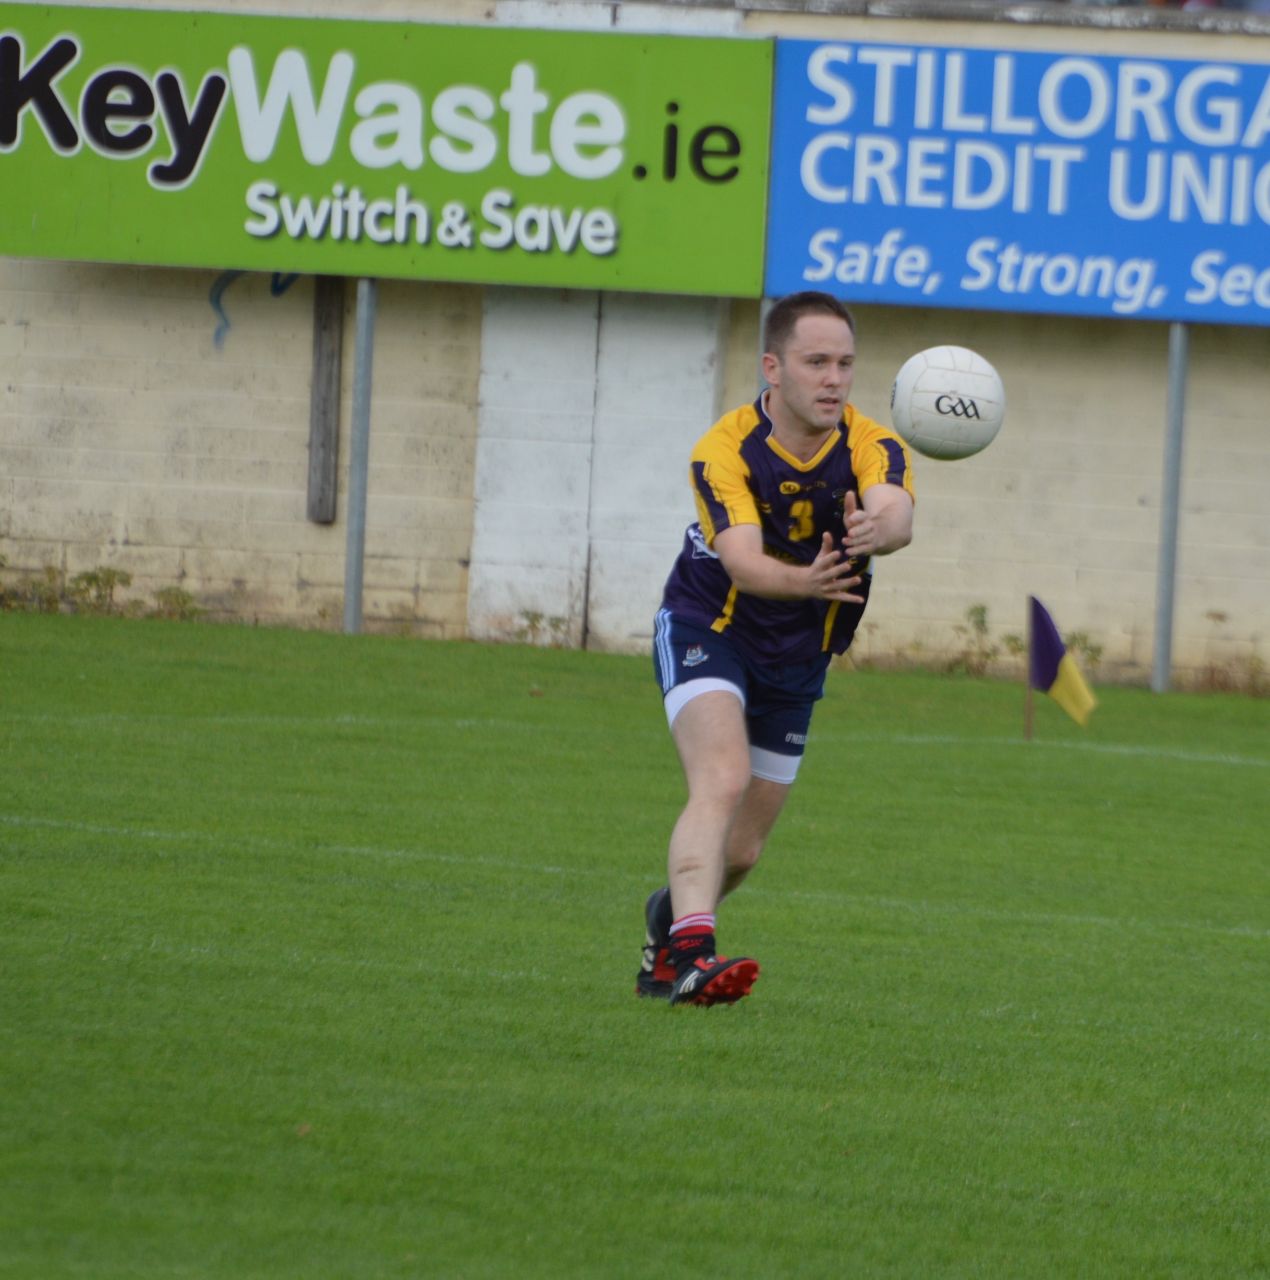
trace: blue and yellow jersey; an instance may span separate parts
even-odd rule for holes
[[[691,457],[690,474],[699,520],[688,528],[683,548],[666,583],[662,606],[675,615],[729,635],[759,661],[777,663],[808,661],[823,653],[841,654],[849,646],[866,605],[816,600],[772,600],[738,592],[712,547],[718,532],[731,526],[746,523],[760,526],[765,553],[794,564],[811,564],[827,530],[841,543],[845,496],[849,490],[859,495],[878,483],[896,484],[913,494],[911,462],[906,445],[892,432],[847,405],[840,428],[811,460],[803,463],[776,442],[761,399],[724,416],[697,442]],[[867,597],[871,579],[868,562],[858,568],[864,579],[852,592]]]

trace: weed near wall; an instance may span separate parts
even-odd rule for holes
[[[116,592],[129,587],[133,579],[129,571],[107,566],[98,566],[68,578],[64,571],[52,565],[46,565],[38,573],[19,575],[14,583],[0,584],[0,611],[50,614],[65,613],[85,616],[151,618],[179,621],[193,621],[206,614],[188,591],[176,586],[160,588],[154,594],[154,605],[148,605],[141,599],[116,599]],[[7,558],[0,556],[0,571],[7,569]]]

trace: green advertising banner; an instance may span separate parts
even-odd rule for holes
[[[5,4],[0,9],[0,254],[46,258],[756,297],[761,291],[772,64],[771,42],[139,10]]]

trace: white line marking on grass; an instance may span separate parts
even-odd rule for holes
[[[292,852],[298,849],[308,852],[378,858],[389,860],[412,860],[459,866],[474,866],[500,871],[520,871],[553,876],[568,875],[610,876],[612,872],[608,870],[529,864],[466,854],[448,854],[434,851],[337,844],[308,844],[301,841],[285,841],[256,836],[238,836],[228,838],[209,832],[164,830],[128,827],[17,815],[0,814],[0,825],[21,828],[42,828],[129,839],[137,839],[178,844],[202,844],[213,848],[246,847],[270,851]]]
[[[617,880],[647,888],[649,876],[607,868],[582,868],[516,862],[482,856],[363,845],[327,844],[310,845],[258,837],[225,837],[205,832],[156,830],[0,813],[0,826],[61,830],[116,838],[205,845],[212,848],[243,847],[291,853],[299,847],[305,852],[419,862],[535,875],[584,877]],[[963,902],[947,903],[869,895],[765,888],[764,893],[778,898],[861,907],[921,915],[983,919],[1029,926],[1090,926],[1115,929],[1181,930],[1233,937],[1270,939],[1270,931],[1247,925],[1216,925],[1212,923],[1040,912],[1010,912]]]
[[[817,733],[813,729],[812,738],[813,742],[870,743],[1005,747],[1040,750],[1075,751],[1174,760],[1181,762],[1270,768],[1270,758],[1198,752],[1185,749],[1167,748],[1130,744],[1102,743],[1072,740],[1042,742],[1034,740],[1030,743],[1015,737],[977,737],[957,735],[923,735],[901,734],[872,735]]]
[[[372,728],[389,729],[441,727],[463,730],[473,730],[541,732],[541,725],[523,721],[429,716],[407,717],[327,716],[289,716],[252,714],[199,716],[162,713],[89,713],[64,715],[47,713],[7,713],[0,716],[0,722],[99,725],[122,724],[155,724],[174,727],[205,728],[209,726],[235,728],[241,727],[298,728],[328,729],[333,728]]]
[[[421,716],[415,717],[236,715],[192,716],[175,714],[95,713],[80,714],[0,713],[0,722],[85,724],[148,723],[195,728],[218,727],[339,728],[422,729],[438,727],[462,731],[518,732],[540,734],[543,725],[526,721],[488,718]],[[1021,737],[942,734],[862,734],[812,730],[811,741],[848,744],[929,745],[1005,748],[1044,751],[1071,751],[1177,761],[1189,764],[1210,764],[1270,769],[1270,758],[1134,744],[1092,742],[1073,739],[1025,742]],[[664,737],[661,719],[647,727],[636,726],[631,732]],[[603,726],[576,726],[571,731],[610,734],[612,729]]]
[[[1028,925],[1067,925],[1092,926],[1119,929],[1144,928],[1169,931],[1175,929],[1262,939],[1270,938],[1270,931],[1247,925],[1224,926],[1179,920],[1162,921],[1128,917],[1110,917],[1087,914],[1068,914],[1045,912],[1012,912],[960,902],[945,903],[853,894],[820,893],[795,890],[775,890],[778,895],[809,901],[835,902],[845,900],[853,904],[918,915],[939,915],[980,919],[1004,923],[1018,923]]]

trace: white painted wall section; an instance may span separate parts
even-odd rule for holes
[[[550,639],[575,645],[581,642],[586,592],[588,527],[599,299],[595,293],[491,288],[485,293],[474,489],[474,525],[469,576],[468,625],[472,638],[499,640],[526,638],[534,618],[541,618]]]
[[[623,651],[638,650],[650,636],[660,591],[694,510],[687,478],[690,448],[718,416],[727,304],[718,300],[627,295],[606,296],[510,289],[486,292],[469,600],[469,632],[476,638],[562,643]]]
[[[667,573],[682,542],[685,526],[696,516],[689,486],[689,456],[694,443],[718,417],[727,303],[711,299],[668,298],[645,295],[607,295],[602,301],[591,510],[591,560],[587,647],[623,651],[638,650],[651,638],[653,618]]]

